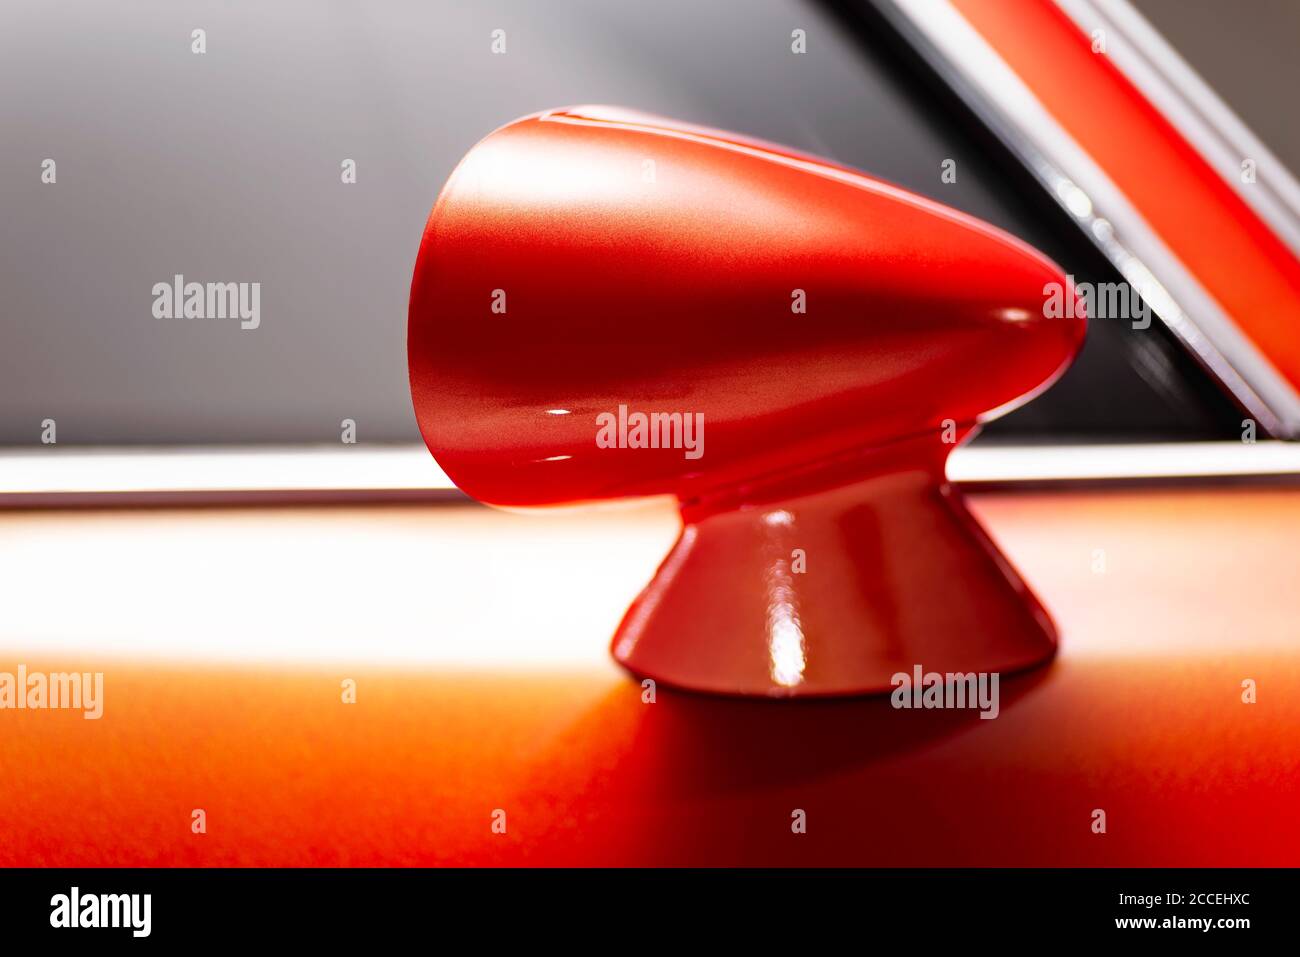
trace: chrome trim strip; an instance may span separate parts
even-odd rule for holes
[[[1057,445],[1048,446],[988,444],[960,448],[949,458],[948,479],[962,484],[983,483],[1085,482],[1099,480],[1131,480],[1176,478],[1205,479],[1230,477],[1300,476],[1300,444],[1269,440],[1252,443],[1233,441]]]
[[[1158,32],[1127,0],[1054,0],[1086,35],[1099,28],[1105,30],[1107,56],[1255,212],[1266,222],[1293,253],[1300,257],[1300,185],[1287,168]],[[1241,182],[1241,162],[1246,159],[1256,160],[1257,178],[1253,185]]]
[[[1300,395],[1246,336],[1164,242],[1111,179],[1051,115],[1022,80],[948,0],[873,0],[878,10],[895,26],[987,127],[1017,156],[1130,284],[1139,290],[1159,317],[1270,435],[1300,438]]]
[[[63,448],[0,451],[0,507],[73,505],[331,502],[368,500],[411,501],[464,500],[422,444],[399,444],[381,447],[338,447],[334,446]],[[955,449],[948,462],[948,478],[959,483],[1025,483],[1186,477],[1255,476],[1300,476],[1300,445],[1273,441],[1253,443],[1227,442],[1052,445],[979,444]]]

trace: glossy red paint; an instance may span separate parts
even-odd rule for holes
[[[671,493],[683,506],[684,534],[614,636],[614,655],[633,671],[686,688],[740,694],[842,694],[886,689],[892,674],[918,663],[935,670],[1009,670],[1044,660],[1055,646],[1050,621],[982,534],[944,478],[944,459],[977,425],[1033,397],[1059,375],[1082,343],[1084,319],[1045,317],[1048,289],[1074,296],[1062,271],[1032,248],[983,222],[845,167],[744,137],[609,108],[581,108],[528,116],[491,134],[471,150],[444,187],[426,228],[413,278],[408,341],[412,395],[424,440],[457,486],[490,505],[532,506]],[[639,431],[638,414],[666,416]]]

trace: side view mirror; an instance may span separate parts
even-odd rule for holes
[[[1043,308],[1049,288],[1074,296],[1063,272],[1033,248],[979,220],[837,164],[741,136],[617,109],[592,107],[544,112],[505,125],[472,147],[433,206],[414,267],[408,330],[410,385],[422,437],[444,470],[463,491],[489,504],[529,507],[671,493],[679,500],[684,530],[655,576],[630,608],[612,640],[615,658],[637,675],[687,689],[745,695],[831,695],[885,691],[898,671],[1001,672],[1029,667],[1052,656],[1056,640],[1050,618],[966,509],[944,472],[947,455],[983,423],[1036,396],[1061,374],[1084,340],[1083,303],[1052,319]]]

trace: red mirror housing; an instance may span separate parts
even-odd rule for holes
[[[1032,398],[1058,377],[1081,346],[1085,327],[1081,302],[1059,319],[1044,303],[1074,293],[1060,269],[1026,244],[972,217],[836,164],[736,135],[610,108],[581,108],[531,115],[497,130],[474,147],[453,173],[432,210],[414,269],[408,335],[411,390],[422,437],[459,488],[490,505],[534,506],[670,493],[682,503],[683,535],[618,629],[613,654],[633,672],[685,688],[737,694],[839,694],[888,690],[894,673],[998,671],[1027,667],[1052,655],[1056,639],[1048,616],[967,512],[943,473],[946,456],[984,422]]]

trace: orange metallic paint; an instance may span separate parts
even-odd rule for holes
[[[239,667],[109,659],[104,719],[89,722],[70,712],[0,712],[0,865],[525,865],[529,864],[878,865],[1293,865],[1300,858],[1300,646],[1295,629],[1300,491],[1220,490],[972,495],[975,512],[1054,609],[1064,637],[1062,654],[1047,668],[1003,681],[1000,717],[981,721],[974,713],[894,711],[886,699],[766,702],[659,692],[655,704],[643,704],[641,687],[606,666],[600,634],[590,635],[590,663],[560,671],[464,672],[433,667],[378,669],[356,664]],[[28,667],[89,667],[88,654],[58,660],[27,648]],[[200,547],[213,532],[181,511],[169,519]],[[339,509],[336,516],[361,530],[388,517],[367,509]],[[339,704],[339,673],[359,679],[358,704]],[[122,511],[100,518],[128,537],[140,517]],[[190,833],[191,809],[208,813],[208,834]],[[1258,681],[1258,704],[1241,703],[1241,680]],[[807,811],[807,834],[790,832],[794,808]],[[1090,830],[1094,808],[1107,810],[1107,834]],[[507,833],[491,833],[491,814],[507,811]],[[403,510],[437,519],[437,507]],[[1107,558],[1104,574],[1093,563],[1099,547]],[[567,600],[584,599],[577,576]]]

